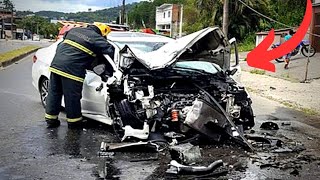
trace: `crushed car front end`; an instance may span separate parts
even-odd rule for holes
[[[230,77],[237,71],[230,71],[230,64],[231,46],[218,28],[208,28],[199,32],[192,34],[174,42],[167,44],[155,51],[147,53],[143,53],[127,46],[123,48],[121,53],[122,57],[119,67],[123,74],[122,78],[116,83],[109,86],[110,100],[110,109],[116,125],[122,129],[122,141],[131,136],[140,139],[148,139],[152,133],[158,133],[165,136],[175,134],[176,137],[186,138],[195,134],[203,134],[219,142],[224,134],[232,136],[238,136],[241,129],[248,129],[254,126],[254,117],[251,106],[251,100],[246,90],[233,79]]]

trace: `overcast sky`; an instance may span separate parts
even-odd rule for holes
[[[45,10],[55,11],[66,12],[72,12],[87,11],[89,7],[90,8],[94,11],[96,10],[103,9],[110,7],[114,7],[119,5],[122,4],[122,0],[12,0],[15,6],[16,10],[21,10],[19,11],[28,10],[33,11],[35,12]],[[126,4],[129,3],[143,1],[141,0],[126,0]]]

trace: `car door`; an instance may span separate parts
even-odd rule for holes
[[[90,70],[87,70],[87,73],[84,81],[83,88],[81,103],[82,105],[82,112],[85,116],[90,117],[97,120],[103,116],[107,117],[108,116],[106,103],[109,97],[109,95],[107,91],[107,83],[103,82],[100,77]],[[119,58],[119,51],[118,47],[111,43],[115,48],[115,50],[114,59]]]
[[[239,61],[238,49],[237,48],[236,40],[237,39],[233,38],[229,40],[230,45],[231,43],[231,48],[230,65],[230,71],[234,70],[232,69],[237,69],[236,73],[231,76],[233,79],[240,83],[241,83],[241,69]]]

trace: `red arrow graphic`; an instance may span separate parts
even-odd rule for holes
[[[266,38],[254,49],[247,55],[247,63],[249,66],[273,72],[275,72],[275,65],[269,61],[283,56],[294,50],[303,39],[308,30],[309,27],[311,22],[312,16],[312,5],[311,0],[307,0],[307,5],[305,15],[303,20],[299,28],[290,40],[287,41],[278,47],[272,50],[268,51],[268,49],[271,45],[273,42],[275,37],[274,30],[274,29],[271,30]]]

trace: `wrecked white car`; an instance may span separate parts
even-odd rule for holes
[[[239,83],[240,79],[240,67],[235,40],[227,40],[219,28],[207,28],[176,40],[160,41],[151,40],[158,47],[147,50],[133,43],[125,43],[115,40],[109,39],[109,42],[115,46],[116,51],[114,60],[106,57],[115,70],[112,77],[105,78],[104,65],[99,65],[94,68],[95,75],[90,71],[85,78],[82,103],[82,111],[84,116],[112,125],[122,140],[132,137],[140,139],[150,139],[151,133],[156,133],[173,138],[187,138],[195,134],[205,134],[218,142],[224,134],[238,137],[242,128],[248,129],[254,126],[254,117],[251,105],[251,100],[246,91]]]

